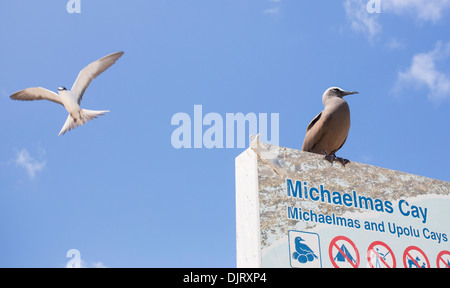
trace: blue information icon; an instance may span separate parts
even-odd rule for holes
[[[296,268],[320,268],[321,266],[320,248],[319,235],[314,233],[298,231],[291,230],[289,233],[289,251],[290,263],[291,267]]]

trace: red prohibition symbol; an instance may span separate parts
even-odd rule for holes
[[[450,251],[446,251],[444,250],[439,253],[437,257],[437,264],[436,262],[437,268],[450,268]]]
[[[430,268],[430,263],[425,253],[419,248],[415,246],[410,246],[404,251],[403,256],[403,263],[405,268]]]
[[[394,254],[392,250],[388,245],[381,241],[375,241],[368,247],[367,254],[367,260],[371,268],[396,268],[396,259]]]
[[[344,236],[337,236],[330,242],[329,251],[329,255],[331,262],[335,268],[342,268],[349,265],[353,268],[358,268],[360,263],[360,259],[359,252],[356,246],[353,241],[348,238]],[[340,241],[339,244],[336,242]]]

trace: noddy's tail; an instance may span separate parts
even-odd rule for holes
[[[70,113],[67,118],[67,119],[58,136],[63,135],[68,131],[69,131],[79,126],[80,126],[93,119],[110,111],[107,110],[103,111],[98,111],[83,109],[81,109],[78,114],[76,118],[74,118]]]

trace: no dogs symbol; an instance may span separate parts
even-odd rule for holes
[[[419,248],[415,246],[410,246],[404,251],[403,258],[403,263],[405,268],[430,268],[430,263],[425,253]]]

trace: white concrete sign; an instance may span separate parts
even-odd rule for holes
[[[450,268],[450,183],[363,164],[352,162],[344,167],[338,163],[330,164],[319,155],[261,143],[256,139],[246,151],[236,158],[237,267],[277,267],[310,268],[322,267],[351,268]]]

